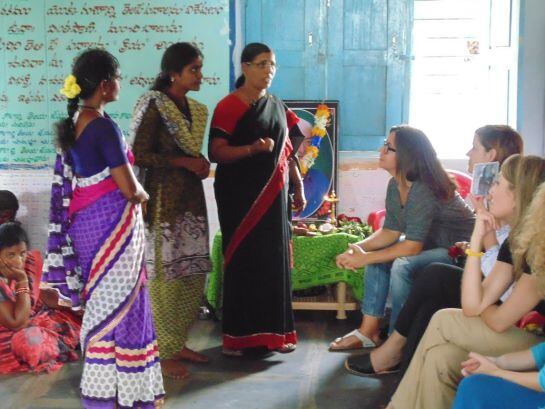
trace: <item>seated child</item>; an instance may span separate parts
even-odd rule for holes
[[[40,283],[42,262],[39,252],[27,253],[28,239],[22,227],[17,222],[8,222],[0,225],[0,374],[24,372],[52,372],[61,368],[64,362],[77,360],[78,356],[75,351],[78,344],[81,320],[70,311],[48,308],[40,298]]]

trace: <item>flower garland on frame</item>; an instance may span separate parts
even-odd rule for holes
[[[323,138],[326,134],[326,128],[329,122],[330,116],[329,108],[324,104],[319,104],[314,117],[314,124],[311,130],[311,137],[310,144],[306,147],[304,156],[300,160],[300,165],[302,177],[304,178],[308,171],[313,165],[319,154],[320,146]]]

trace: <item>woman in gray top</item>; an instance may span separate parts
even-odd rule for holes
[[[474,221],[473,212],[456,191],[456,185],[442,167],[430,142],[423,132],[415,128],[405,125],[392,128],[380,152],[379,166],[393,175],[388,185],[386,201],[386,218],[383,228],[361,242],[353,245],[336,259],[338,267],[352,269],[365,266],[364,286],[365,294],[362,303],[363,318],[360,328],[331,343],[330,350],[345,350],[376,346],[379,342],[379,320],[384,314],[387,296],[391,289],[392,305],[390,332],[392,331],[398,314],[410,291],[415,273],[432,262],[452,263],[447,250],[453,243],[468,240],[472,232]]]

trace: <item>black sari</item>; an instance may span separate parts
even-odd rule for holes
[[[290,243],[291,233],[289,218],[291,212],[288,195],[289,175],[288,159],[292,155],[293,147],[288,134],[291,127],[295,130],[298,119],[281,101],[269,93],[251,106],[247,106],[235,94],[231,94],[218,103],[212,120],[210,138],[226,138],[231,146],[249,145],[260,138],[269,137],[275,141],[273,153],[262,153],[227,164],[217,165],[214,187],[223,241],[224,264],[223,301],[223,344],[225,348],[237,350],[254,347],[265,347],[272,350],[297,341],[291,304],[291,247]]]

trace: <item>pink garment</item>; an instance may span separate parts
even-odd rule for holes
[[[83,209],[96,201],[101,197],[119,188],[111,176],[110,176],[105,179],[93,185],[85,187],[76,187],[73,192],[68,211],[68,216],[71,218],[73,214]],[[127,148],[127,156],[131,165],[134,165],[134,156],[131,150]]]
[[[119,188],[111,176],[106,179],[96,184],[85,187],[77,187],[73,192],[68,211],[68,216],[71,218],[73,214],[94,203],[101,197]]]

